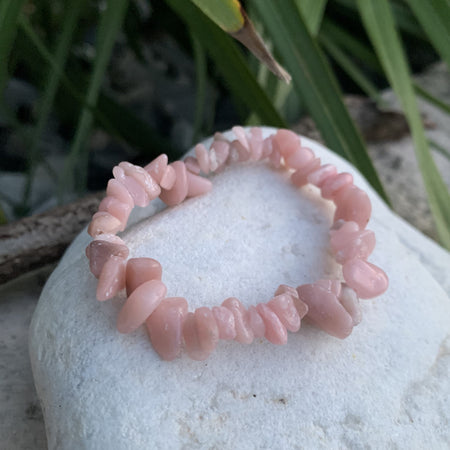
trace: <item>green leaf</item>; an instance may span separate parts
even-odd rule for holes
[[[43,95],[38,110],[38,121],[35,127],[28,152],[27,163],[28,161],[28,174],[23,195],[23,201],[25,209],[29,200],[36,162],[38,156],[41,137],[50,115],[55,97],[63,74],[65,65],[70,52],[70,48],[76,28],[78,20],[85,4],[85,0],[81,0],[74,2],[69,2],[67,11],[64,15],[64,21],[61,30],[59,42],[56,51],[54,61],[57,70],[49,70]],[[24,20],[24,26],[31,29],[30,25]]]
[[[325,10],[327,0],[295,0],[298,9],[301,13],[307,25],[310,32],[313,36],[316,36],[320,28],[322,20]]]
[[[244,25],[245,19],[241,11],[241,6],[239,0],[191,0],[198,8],[225,31],[228,33],[234,33],[241,29]]]
[[[3,0],[0,4],[0,85],[0,96],[1,98],[8,78],[8,64],[7,64],[13,43],[17,32],[18,24],[18,19],[22,8],[26,0]]]
[[[96,55],[93,70],[86,97],[87,104],[91,106],[95,106],[100,93],[101,86],[114,44],[126,13],[126,9],[128,5],[128,0],[108,0],[106,9],[102,14],[99,26],[96,47]],[[83,191],[86,186],[88,161],[88,155],[86,142],[92,126],[94,117],[91,109],[86,107],[82,110],[68,158],[65,165],[60,183],[59,194],[69,190],[74,186],[75,167],[77,169],[76,180],[76,186],[78,191]]]
[[[450,3],[446,0],[406,0],[413,11],[417,19],[426,33],[435,49],[450,68]]]
[[[321,35],[319,40],[325,49],[336,62],[362,90],[364,92],[373,100],[377,103],[380,103],[380,95],[378,89],[372,82],[363,72],[340,47],[323,35]]]
[[[166,0],[166,2],[187,25],[193,34],[200,40],[222,76],[237,104],[245,104],[250,111],[254,111],[259,117],[260,121],[267,125],[282,127],[287,126],[274,107],[264,91],[257,82],[254,76],[249,69],[243,56],[232,39],[213,23],[193,4],[184,0]]]
[[[197,142],[198,138],[200,137],[203,121],[206,101],[207,79],[207,65],[205,52],[203,46],[195,36],[191,37],[195,63],[196,79],[196,91],[195,114],[194,122],[193,143]]]
[[[393,17],[387,0],[358,0],[358,6],[368,34],[371,40],[392,87],[399,99],[410,127],[415,146],[416,155],[427,192],[430,208],[434,218],[441,243],[450,250],[450,196],[446,186],[433,160],[424,131],[405,55],[403,51],[399,37],[396,31]]]
[[[282,4],[268,0],[261,0],[255,3],[255,7],[269,31],[279,55],[292,75],[295,88],[312,116],[328,146],[336,152],[351,161],[366,177],[383,198],[387,198],[377,174],[370,159],[360,134],[357,130],[343,102],[338,85],[317,43],[310,34],[293,0],[284,0]]]
[[[448,114],[450,114],[450,105],[444,102],[438,98],[436,97],[427,90],[418,84],[414,82],[413,86],[417,94],[430,103],[434,106],[440,109],[444,112]]]

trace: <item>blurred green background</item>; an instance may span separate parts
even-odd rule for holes
[[[390,202],[358,130],[348,112],[342,94],[354,93],[368,96],[379,109],[384,107],[379,91],[390,86],[397,95],[413,138],[416,155],[440,243],[450,249],[450,195],[430,151],[434,144],[426,138],[416,98],[424,99],[449,115],[450,106],[413,81],[411,75],[440,60],[450,67],[450,2],[446,0],[258,0],[241,2],[251,20],[276,58],[291,74],[293,81],[289,85],[277,79],[245,49],[201,11],[209,0],[156,0],[48,1],[0,0],[0,176],[3,180],[0,196],[0,222],[9,222],[104,188],[114,165],[124,159],[141,165],[163,152],[176,159],[201,138],[239,123],[291,127],[307,114],[311,116],[326,144],[355,165],[385,200]],[[439,149],[448,157],[450,149]]]

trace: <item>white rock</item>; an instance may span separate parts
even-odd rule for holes
[[[55,449],[271,448],[446,448],[450,440],[450,379],[450,303],[448,295],[450,259],[450,255],[412,229],[390,211],[349,164],[321,146],[303,138],[323,160],[355,174],[356,184],[368,191],[373,203],[373,217],[369,225],[379,240],[370,261],[382,267],[390,277],[391,286],[384,296],[363,303],[363,321],[344,342],[307,326],[289,337],[288,345],[280,348],[261,340],[249,346],[223,341],[206,362],[191,361],[184,355],[173,363],[162,362],[152,349],[144,329],[123,337],[115,329],[115,322],[123,297],[104,303],[95,301],[96,280],[89,272],[84,250],[90,237],[84,232],[76,239],[48,281],[35,312],[30,333],[30,354],[37,388],[45,416],[49,447]],[[250,164],[232,167],[215,176],[213,192],[161,213],[161,203],[140,213],[153,216],[129,228],[124,236],[133,256],[152,256],[162,263],[169,296],[186,296],[191,307],[220,304],[226,297],[237,296],[246,305],[269,300],[279,283],[298,284],[315,280],[332,272],[335,267],[327,254],[327,232],[333,212],[331,203],[320,199],[312,186],[296,191],[280,174],[262,165]],[[428,255],[433,255],[433,276],[426,266]]]

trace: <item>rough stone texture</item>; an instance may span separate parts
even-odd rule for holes
[[[44,288],[30,329],[30,351],[33,371],[46,422],[48,440],[50,449],[248,448],[446,448],[450,440],[448,399],[450,394],[450,282],[449,277],[450,255],[391,213],[362,178],[347,163],[314,142],[303,139],[326,161],[355,174],[355,183],[369,192],[374,210],[370,226],[379,240],[370,261],[382,267],[390,277],[391,287],[381,298],[363,302],[363,321],[346,341],[340,341],[308,326],[289,336],[288,344],[280,348],[261,340],[249,346],[224,341],[206,362],[190,361],[185,355],[171,363],[161,361],[153,351],[143,329],[124,337],[115,330],[115,322],[123,297],[104,303],[95,301],[96,279],[90,274],[83,250],[90,239],[85,232],[78,236]],[[329,202],[319,199],[311,186],[298,191],[285,182],[282,175],[262,165],[248,164],[229,169],[215,177],[213,192],[161,213],[161,203],[135,214],[134,220],[153,214],[127,230],[123,237],[130,247],[132,257],[149,256],[160,260],[169,296],[186,296],[191,307],[219,304],[225,297],[236,296],[246,305],[268,300],[280,283],[301,284],[331,273],[336,269],[327,252],[327,230],[334,210]]]
[[[38,273],[34,273],[1,287],[0,292],[0,448],[6,450],[42,450],[47,448],[42,412],[35,390],[28,354],[28,329],[33,311],[44,283],[49,273],[48,268]]]

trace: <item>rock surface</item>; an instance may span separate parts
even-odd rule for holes
[[[86,232],[78,236],[45,286],[30,329],[30,352],[33,371],[46,422],[48,443],[51,449],[250,448],[446,448],[450,440],[448,399],[450,395],[450,304],[449,255],[389,211],[358,173],[347,163],[323,147],[304,138],[322,160],[354,174],[356,184],[368,192],[373,204],[373,215],[368,227],[377,235],[378,245],[369,260],[383,268],[390,277],[390,289],[380,298],[362,303],[363,319],[347,340],[340,341],[308,326],[289,336],[288,345],[279,348],[261,339],[249,346],[223,341],[206,362],[191,361],[185,355],[171,363],[161,361],[151,347],[143,328],[130,335],[120,335],[115,328],[116,316],[125,297],[102,303],[95,301],[96,281],[89,271],[84,249],[90,240]],[[237,296],[246,305],[268,300],[280,283],[299,285],[333,273],[336,267],[329,256],[327,231],[333,214],[331,203],[320,199],[312,186],[297,191],[283,179],[283,175],[259,163],[232,167],[213,177],[213,192],[164,211],[161,202],[134,214],[135,224],[122,235],[130,248],[130,257],[149,256],[160,260],[169,296],[186,296],[191,308],[220,304],[226,297]]]

